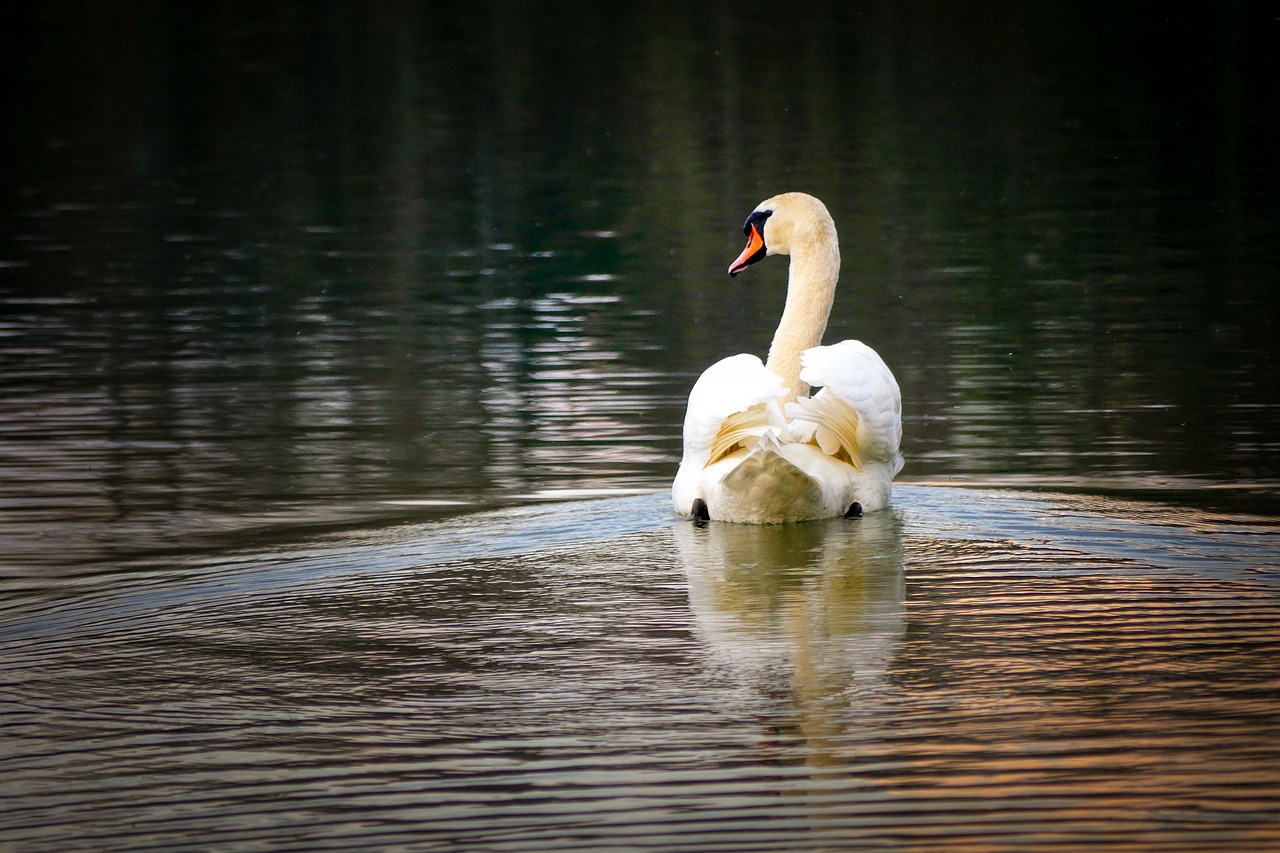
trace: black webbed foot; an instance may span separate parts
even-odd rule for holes
[[[863,514],[863,508],[860,502],[854,501],[843,516],[846,518],[860,518]]]
[[[692,520],[697,524],[703,524],[710,520],[709,508],[704,500],[700,498],[696,498],[693,502],[692,507]]]

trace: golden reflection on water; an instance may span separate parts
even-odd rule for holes
[[[945,539],[908,540],[913,581],[912,638],[899,655],[894,677],[902,702],[895,715],[878,720],[876,737],[860,733],[846,740],[849,758],[902,762],[893,775],[931,802],[970,802],[981,796],[1000,809],[979,820],[1007,826],[1030,817],[1021,810],[1035,808],[1037,820],[1087,827],[1148,843],[1189,849],[1199,825],[1207,848],[1274,841],[1280,776],[1262,743],[1280,741],[1280,719],[1275,712],[1280,676],[1276,658],[1280,611],[1272,585],[1239,572],[1229,581],[1044,544],[1012,549],[1000,540],[970,540],[960,546]],[[1052,508],[1064,512],[1074,504],[1067,499]],[[1218,782],[1226,777],[1238,781],[1227,789]]]
[[[688,580],[690,605],[698,631],[716,665],[725,668],[743,689],[789,701],[794,725],[807,744],[808,762],[814,766],[839,762],[827,740],[845,726],[851,706],[873,702],[884,690],[886,677],[905,630],[902,523],[894,511],[885,511],[855,520],[842,519],[795,525],[676,524],[673,533]]]
[[[1276,835],[1280,781],[1268,743],[1280,742],[1280,605],[1272,582],[1278,558],[1255,519],[1218,514],[1186,519],[1169,507],[1106,496],[1060,495],[1039,499],[905,487],[894,510],[857,520],[793,526],[677,525],[672,534],[688,580],[691,611],[712,667],[731,674],[742,710],[755,709],[761,726],[760,763],[805,769],[778,792],[801,797],[814,823],[849,817],[834,792],[858,790],[858,812],[880,798],[898,803],[906,836],[924,838],[936,819],[969,833],[1016,832],[1031,840],[1041,823],[1115,838],[1116,843],[1266,845]]]
[[[30,818],[15,837],[52,848],[97,824],[110,826],[130,849],[201,837],[234,845],[246,823],[259,823],[263,839],[286,841],[304,823],[337,838],[397,827],[412,843],[520,850],[589,838],[602,849],[641,841],[665,849],[837,849],[864,846],[942,850],[1039,849],[1050,841],[1115,849],[1272,849],[1280,835],[1280,599],[1267,528],[1221,515],[1183,522],[1165,506],[1094,497],[902,486],[892,509],[859,519],[763,527],[672,520],[666,494],[510,507],[431,521],[333,533],[228,557],[220,547],[186,560],[145,561],[115,576],[18,591],[0,612],[13,757],[0,784],[0,801]],[[170,814],[194,800],[205,813]],[[61,808],[64,825],[42,817]]]

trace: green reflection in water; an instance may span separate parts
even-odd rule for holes
[[[1277,271],[1274,23],[1249,8],[1080,11],[1007,3],[982,16],[941,4],[856,8],[818,2],[782,25],[751,3],[716,3],[672,17],[642,7],[502,4],[373,12],[340,4],[129,15],[42,5],[10,14],[11,85],[0,223],[0,417],[11,424],[6,500],[38,504],[27,523],[156,519],[213,508],[234,514],[282,504],[316,508],[402,497],[489,499],[546,487],[662,486],[676,468],[683,399],[699,370],[727,353],[764,350],[781,305],[782,266],[742,283],[724,278],[745,215],[763,196],[803,188],[824,198],[840,227],[845,269],[828,338],[860,337],[886,356],[904,390],[906,478],[1001,476],[1252,483],[1273,494],[1280,391],[1272,364]]]

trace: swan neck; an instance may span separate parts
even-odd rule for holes
[[[785,307],[768,355],[767,368],[782,378],[789,388],[788,400],[809,395],[809,386],[800,379],[800,356],[807,349],[820,345],[827,325],[839,274],[840,258],[835,234],[833,230],[809,242],[793,245]]]

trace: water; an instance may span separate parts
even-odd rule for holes
[[[1278,263],[1275,21],[1251,7],[1079,13],[1015,3],[991,18],[939,6],[822,7],[786,26],[762,26],[761,8],[712,4],[676,22],[645,9],[486,5],[422,14],[330,6],[95,13],[43,5],[6,14],[0,282],[0,836],[13,849],[826,849],[831,847],[1257,849],[1280,845],[1280,549],[1276,548],[1280,395],[1273,363]],[[773,259],[728,282],[744,216],[762,197],[801,188],[825,199],[840,229],[844,268],[828,340],[858,336],[884,354],[904,390],[906,467],[892,510],[858,520],[774,528],[692,527],[667,513],[685,395],[700,369],[725,354],[765,348],[778,313],[786,265]]]
[[[1280,833],[1279,587],[1274,518],[1178,517],[1162,505],[906,485],[893,509],[858,520],[748,529],[672,521],[662,495],[540,505],[312,538],[305,544],[145,561],[28,590],[5,608],[6,770],[0,788],[15,849],[274,848],[653,849],[820,849],[854,843],[944,849],[1096,844],[1139,849],[1263,848]]]

